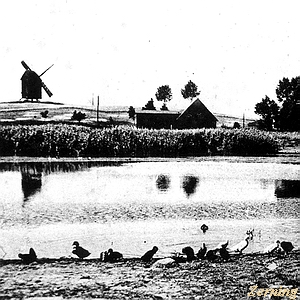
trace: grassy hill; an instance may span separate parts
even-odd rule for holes
[[[53,122],[75,122],[70,120],[74,111],[85,113],[87,118],[81,121],[82,124],[91,125],[96,125],[97,121],[97,114],[96,107],[90,106],[71,105],[67,104],[41,101],[42,102],[23,102],[20,101],[16,102],[0,102],[0,120],[1,124],[20,123],[18,124]],[[100,106],[98,118],[100,125],[112,124],[124,124],[133,125],[133,121],[128,117],[128,106]],[[242,118],[234,117],[221,114],[214,114],[218,120],[217,126],[222,126],[233,127],[234,122],[238,122],[242,127],[243,123]],[[42,117],[41,113],[47,110],[48,114],[47,118]],[[246,119],[245,122],[246,127],[248,123],[256,120],[252,119]]]

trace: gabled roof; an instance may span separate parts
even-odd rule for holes
[[[207,107],[197,98],[178,116],[177,120],[181,118],[186,115],[191,114],[193,112],[201,110],[199,111],[205,112],[217,121],[219,120],[207,109]]]

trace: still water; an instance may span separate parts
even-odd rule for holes
[[[181,159],[169,161],[143,162],[82,162],[6,163],[0,164],[0,258],[16,258],[19,252],[27,252],[31,246],[36,250],[38,257],[59,257],[71,255],[73,241],[77,240],[92,253],[90,257],[99,257],[100,252],[112,248],[123,253],[126,258],[140,256],[155,245],[160,248],[156,256],[165,257],[175,251],[180,252],[184,246],[190,245],[197,251],[204,241],[210,249],[225,239],[232,245],[242,240],[247,230],[254,228],[254,237],[245,252],[259,251],[277,239],[291,240],[297,249],[300,245],[299,233],[300,173],[300,161],[291,162],[287,159],[269,158],[264,160],[249,158],[201,158],[196,161],[191,159]],[[204,222],[209,228],[205,235],[200,228]]]

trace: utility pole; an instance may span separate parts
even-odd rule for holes
[[[97,126],[99,122],[99,94],[97,97]]]
[[[243,113],[243,128],[245,128],[245,113]]]

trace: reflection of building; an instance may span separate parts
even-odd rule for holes
[[[275,180],[275,195],[279,198],[298,197],[300,197],[300,180]]]
[[[173,128],[173,129],[206,128],[216,128],[217,119],[206,107],[199,99],[197,99],[191,103],[189,107],[182,112],[177,111],[155,110],[145,110],[145,109],[136,112],[137,127],[142,128],[152,128],[157,129],[164,128],[169,129]]]
[[[22,177],[21,181],[22,185],[22,189],[24,196],[24,200],[26,200],[40,190],[42,186],[42,170],[35,165],[32,165],[26,164],[21,166],[21,173]]]

